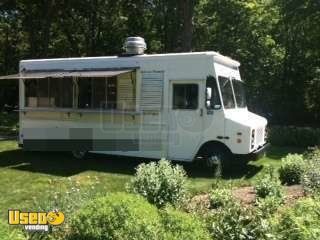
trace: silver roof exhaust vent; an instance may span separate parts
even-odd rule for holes
[[[145,51],[147,48],[146,42],[145,42],[144,38],[140,37],[128,37],[125,42],[123,48],[125,51],[124,55],[143,55]]]

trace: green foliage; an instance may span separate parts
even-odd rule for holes
[[[0,220],[0,234],[1,240],[26,240],[26,239],[23,235],[22,231],[19,230],[13,227],[8,225],[7,221]]]
[[[319,194],[320,192],[320,148],[317,148],[312,151],[306,156],[307,161],[306,165],[306,169],[302,178],[302,183],[304,188],[307,193],[314,194]]]
[[[289,154],[281,160],[282,164],[279,170],[279,177],[282,184],[292,185],[293,184],[300,184],[303,173],[304,173],[305,163],[303,156],[304,155],[294,154]]]
[[[318,46],[320,31],[319,7],[317,1],[282,0],[276,1],[251,0],[245,1],[241,0],[149,1],[118,0],[102,1],[35,1],[16,0],[18,1],[6,1],[1,5],[0,26],[0,72],[4,74],[14,73],[18,68],[18,60],[28,58],[45,58],[120,54],[123,41],[128,35],[141,35],[147,39],[149,53],[155,53],[189,51],[215,50],[239,60],[242,64],[242,72],[248,87],[249,104],[252,109],[265,115],[274,122],[285,124],[289,122],[293,124],[319,123],[320,117],[320,75],[319,62],[320,50]],[[0,88],[0,105],[6,102],[12,104],[17,103],[18,89],[11,83],[10,92],[5,88]]]
[[[275,177],[273,174],[274,174],[274,170],[271,168],[270,167],[267,171],[267,173],[258,180],[255,185],[255,190],[258,198],[263,198],[270,197],[283,198],[282,187],[280,183]]]
[[[64,240],[70,226],[71,215],[72,217],[77,211],[80,208],[89,202],[93,198],[99,195],[99,190],[94,187],[99,184],[99,180],[97,177],[93,178],[94,177],[87,176],[86,180],[87,180],[86,186],[80,186],[80,183],[76,181],[71,178],[65,179],[63,181],[50,181],[50,190],[49,188],[44,197],[42,194],[41,198],[35,199],[33,205],[34,205],[33,209],[42,212],[47,212],[55,210],[62,211],[65,215],[65,219],[64,223],[60,226],[56,226],[50,229],[50,234],[43,232],[27,232],[28,237],[33,240]],[[61,188],[62,184],[65,185],[64,189]]]
[[[223,207],[225,208],[220,208],[214,211],[207,217],[207,221],[208,229],[211,235],[212,239],[227,240],[257,239],[261,240],[268,239],[272,239],[271,227],[269,223],[263,216],[260,212],[251,207],[246,207],[236,202]]]
[[[269,196],[265,198],[258,198],[256,204],[258,206],[256,206],[264,217],[266,218],[275,213],[283,203],[283,199],[275,196]]]
[[[163,239],[168,240],[178,240],[182,239],[195,240],[201,239],[205,240],[209,240],[210,236],[208,232],[204,223],[196,216],[179,211],[172,208],[167,208],[161,212],[161,216],[163,228]]]
[[[284,209],[280,215],[276,215],[273,219],[274,228],[274,232],[278,237],[279,240],[293,239],[296,240],[311,240],[320,239],[320,198],[309,198],[299,201],[295,206],[288,208]]]
[[[226,206],[227,205],[231,203],[229,202],[235,201],[232,196],[231,191],[228,189],[217,189],[219,188],[210,191],[212,192],[209,193],[210,203],[210,208],[214,209]]]
[[[184,169],[180,166],[176,165],[176,166],[171,165],[167,160],[162,160],[157,163],[153,162],[146,164],[142,164],[138,166],[137,171],[134,178],[133,178],[128,186],[128,190],[134,193],[139,194],[147,199],[150,203],[154,204],[159,207],[169,204],[175,205],[181,203],[182,200],[184,200],[187,190],[186,183],[186,175]]]
[[[283,126],[274,126],[270,128],[269,133],[269,140],[272,145],[279,146],[292,146],[305,147],[319,145],[320,143],[320,129],[314,128],[305,127]]]
[[[157,209],[141,197],[124,193],[117,193],[95,199],[84,207],[80,209],[73,219],[71,225],[71,232],[67,239],[78,240],[99,240],[136,239],[156,239],[158,234],[160,233],[160,221]]]

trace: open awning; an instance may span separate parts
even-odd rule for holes
[[[135,69],[122,69],[120,70],[107,70],[85,71],[57,71],[49,72],[51,71],[46,71],[40,72],[42,71],[25,72],[17,74],[4,76],[0,76],[0,80],[21,79],[37,79],[54,78],[75,77],[80,77],[87,78],[91,77],[100,78],[112,77],[127,73],[129,73],[135,71]]]

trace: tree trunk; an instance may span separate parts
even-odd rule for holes
[[[192,51],[192,47],[193,29],[193,17],[195,4],[195,0],[180,0],[180,4],[182,24],[181,43],[182,51],[187,52]]]

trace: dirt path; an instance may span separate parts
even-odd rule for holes
[[[256,201],[256,194],[254,189],[255,188],[250,186],[248,187],[243,187],[232,190],[232,194],[235,199],[239,200],[242,204],[249,205],[253,205]],[[305,196],[303,189],[301,185],[295,185],[291,186],[284,186],[283,188],[285,196],[285,204],[288,205],[292,204],[298,200],[299,199]],[[194,208],[201,211],[205,211],[209,209],[210,207],[209,194],[201,194],[194,197],[193,197],[188,207],[191,212]]]

